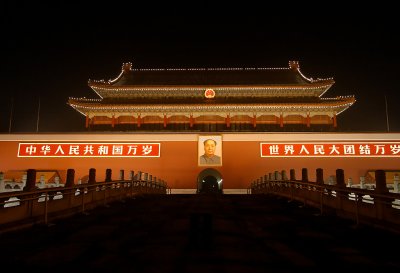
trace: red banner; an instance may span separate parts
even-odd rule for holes
[[[18,157],[160,157],[160,143],[19,143]]]
[[[261,157],[400,157],[400,142],[363,142],[341,143],[334,142],[336,143],[260,143]]]

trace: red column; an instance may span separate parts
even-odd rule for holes
[[[254,113],[253,118],[253,127],[256,128],[256,116]]]
[[[167,125],[167,118],[165,114],[164,113],[163,125],[165,129]]]
[[[112,127],[116,126],[115,125],[115,117],[113,114],[112,119]]]
[[[140,128],[141,124],[141,115],[139,114],[137,118],[137,127]]]
[[[280,127],[283,127],[283,114],[280,114]]]
[[[194,120],[193,121],[193,116],[191,113],[190,118],[190,128],[194,127],[193,126]]]
[[[310,127],[310,116],[308,112],[306,120],[307,124],[307,127]]]
[[[86,115],[86,122],[85,127],[88,128],[89,126],[89,120],[90,120],[88,115]]]
[[[337,126],[337,121],[336,114],[334,114],[333,119],[333,125],[335,129]]]
[[[226,118],[226,124],[227,128],[230,128],[230,115],[228,114]]]

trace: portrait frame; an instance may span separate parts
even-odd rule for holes
[[[223,146],[222,135],[214,135],[211,134],[207,135],[199,135],[198,138],[198,151],[197,155],[198,159],[198,166],[222,166],[222,150]],[[215,155],[218,160],[214,162],[205,162],[203,158],[201,157],[205,155],[205,147],[204,142],[209,139],[214,141],[216,145],[215,146]]]

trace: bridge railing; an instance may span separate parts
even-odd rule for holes
[[[108,203],[145,194],[168,194],[169,188],[165,182],[140,171],[135,175],[132,170],[129,179],[124,179],[123,171],[120,172],[120,179],[111,181],[111,170],[107,169],[105,182],[95,182],[95,171],[90,169],[88,183],[74,185],[73,181],[74,175],[74,170],[70,169],[67,172],[67,180],[64,187],[55,187],[40,189],[35,186],[36,181],[35,170],[31,169],[28,172],[26,185],[24,190],[11,192],[0,193],[0,231],[5,231],[38,224],[47,224],[52,220],[70,216],[77,213],[84,213],[99,206],[106,206]]]
[[[386,186],[385,173],[381,170],[376,171],[376,186],[374,190],[348,187],[344,184],[344,175],[343,170],[338,169],[336,177],[337,183],[333,185],[324,184],[322,177],[317,172],[317,182],[311,182],[303,175],[302,180],[297,180],[292,175],[288,179],[284,173],[266,175],[255,181],[251,185],[248,189],[248,193],[255,194],[271,194],[280,196],[303,203],[304,206],[308,205],[319,209],[321,214],[335,214],[341,217],[350,219],[354,219],[357,225],[361,223],[380,227],[400,232],[400,193],[394,192],[390,192]]]

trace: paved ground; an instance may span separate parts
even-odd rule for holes
[[[148,272],[200,272],[204,273],[245,272],[333,272],[400,272],[399,235],[366,227],[354,227],[354,222],[340,219],[330,216],[319,216],[316,210],[309,208],[302,208],[299,203],[267,196],[233,195],[214,196],[200,195],[168,195],[142,197],[115,203],[90,211],[90,215],[79,215],[56,222],[49,226],[39,226],[31,229],[0,234],[0,259],[2,267],[12,266],[9,272],[19,272],[23,270],[31,272]]]

